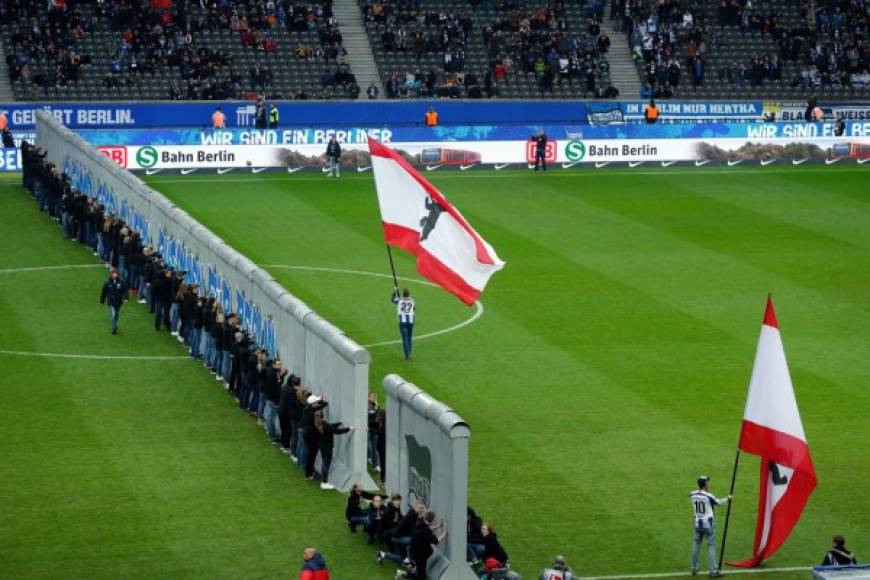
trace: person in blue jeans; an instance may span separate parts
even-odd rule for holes
[[[367,528],[370,523],[366,508],[365,510],[362,504],[363,500],[373,501],[376,496],[375,494],[365,491],[361,482],[356,482],[349,492],[345,514],[349,530],[355,534],[359,525]]]
[[[398,288],[392,293],[391,300],[397,307],[397,315],[405,359],[407,360],[411,359],[413,329],[415,321],[415,300],[411,297],[410,292],[407,288],[403,289],[400,298]]]
[[[100,299],[100,304],[107,304],[110,312],[110,326],[112,334],[117,334],[118,322],[120,310],[123,303],[127,298],[127,288],[120,279],[118,269],[112,269],[109,280],[105,282],[102,288]]]
[[[690,493],[690,499],[694,515],[694,540],[691,561],[691,575],[697,574],[701,544],[706,539],[708,546],[708,561],[710,577],[718,577],[722,575],[717,565],[716,554],[716,545],[714,521],[714,507],[726,504],[733,499],[730,495],[726,498],[718,499],[708,491],[709,476],[702,476],[698,478],[698,489]]]

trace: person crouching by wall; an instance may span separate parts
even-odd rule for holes
[[[362,526],[367,529],[370,522],[368,517],[367,510],[364,509],[362,504],[363,500],[373,500],[376,495],[364,490],[362,483],[358,482],[353,485],[349,493],[346,508],[345,515],[350,533],[356,533],[358,526]]]

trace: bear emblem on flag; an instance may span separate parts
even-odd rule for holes
[[[429,196],[426,196],[424,203],[425,208],[429,213],[419,221],[422,228],[420,239],[421,242],[426,240],[434,228],[443,210],[439,204]]]

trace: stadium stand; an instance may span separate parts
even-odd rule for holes
[[[602,0],[596,0],[585,5],[562,1],[525,3],[509,0],[459,2],[448,4],[434,0],[360,0],[360,5],[388,98],[440,97],[567,98],[594,97],[596,90],[606,91],[609,87],[609,65],[606,55],[611,41],[599,26],[604,7]]]
[[[642,96],[719,99],[732,98],[784,98],[805,99],[813,95],[838,99],[870,96],[870,77],[867,66],[868,52],[865,38],[870,4],[867,0],[832,0],[822,3],[787,0],[773,0],[755,5],[749,0],[710,0],[704,1],[668,0],[658,3],[645,0],[614,0],[611,13],[615,21],[622,20],[622,28],[631,31],[630,42],[637,61],[638,71],[645,83]]]
[[[341,34],[332,16],[330,0],[311,5],[291,1],[241,2],[166,0],[108,2],[92,0],[54,0],[50,3],[13,0],[0,5],[1,36],[12,89],[17,100],[202,99],[250,98],[258,91],[268,98],[355,98],[359,91],[345,58]]]

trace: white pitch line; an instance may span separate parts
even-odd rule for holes
[[[672,573],[632,574],[622,575],[590,576],[579,576],[576,580],[621,580],[644,579],[662,578],[683,577],[688,577],[692,576],[690,572],[674,572]],[[802,571],[811,571],[812,567],[783,567],[781,568],[754,568],[734,570],[724,570],[723,575],[752,574],[760,574],[781,572]],[[700,571],[697,577],[701,578],[708,575]]]
[[[276,268],[302,270],[318,271],[336,273],[342,273],[392,279],[391,275],[387,274],[347,269],[323,267],[272,264],[260,265],[264,268]],[[481,317],[484,311],[484,307],[480,301],[475,301],[475,313],[469,318],[456,324],[446,328],[423,334],[414,337],[415,341],[437,336],[458,330],[474,322]],[[379,342],[361,345],[362,347],[369,348],[396,344],[400,344],[402,340],[389,340]],[[430,282],[413,278],[401,277],[397,277],[398,280],[402,280],[432,287],[438,287]]]
[[[84,268],[91,268],[100,267],[105,268],[105,265],[101,264],[78,264],[74,265],[65,265],[47,266],[0,269],[0,274],[7,274],[29,272],[35,272],[55,270],[60,270]]]
[[[102,360],[136,360],[153,361],[184,360],[191,358],[187,356],[151,355],[95,355],[83,354],[51,353],[24,351],[0,350],[0,355],[23,356],[57,358],[83,359]]]
[[[700,177],[706,175],[725,175],[734,176],[744,174],[798,174],[790,168],[780,169],[748,169],[736,168],[729,170],[715,170],[686,168],[685,170],[653,171],[634,171],[630,170],[618,171],[612,169],[604,170],[590,170],[585,168],[581,170],[569,170],[549,172],[550,177],[566,178],[587,177],[614,177],[642,175],[655,176],[679,176]],[[476,179],[515,179],[517,175],[510,173],[479,173],[447,171],[428,173],[429,177],[434,174],[438,179],[447,178]],[[216,176],[212,178],[178,179],[160,179],[153,182],[158,190],[161,183],[211,183],[217,181],[224,183],[232,182],[245,183],[262,183],[262,178],[223,178]],[[271,181],[304,182],[312,182],[323,181],[322,177],[287,176],[275,173],[262,175],[276,175]],[[800,174],[812,173],[845,174],[861,170],[853,167],[838,166],[842,169],[799,169]],[[340,178],[344,180],[372,181],[371,175],[359,174]]]
[[[101,360],[131,360],[154,361],[183,360],[188,359],[188,356],[155,355],[99,355],[64,353],[54,353],[12,350],[0,350],[0,355],[57,358]],[[57,270],[106,267],[101,264],[78,264],[74,265],[62,265],[0,269],[0,274],[9,274],[29,272],[36,272]]]

